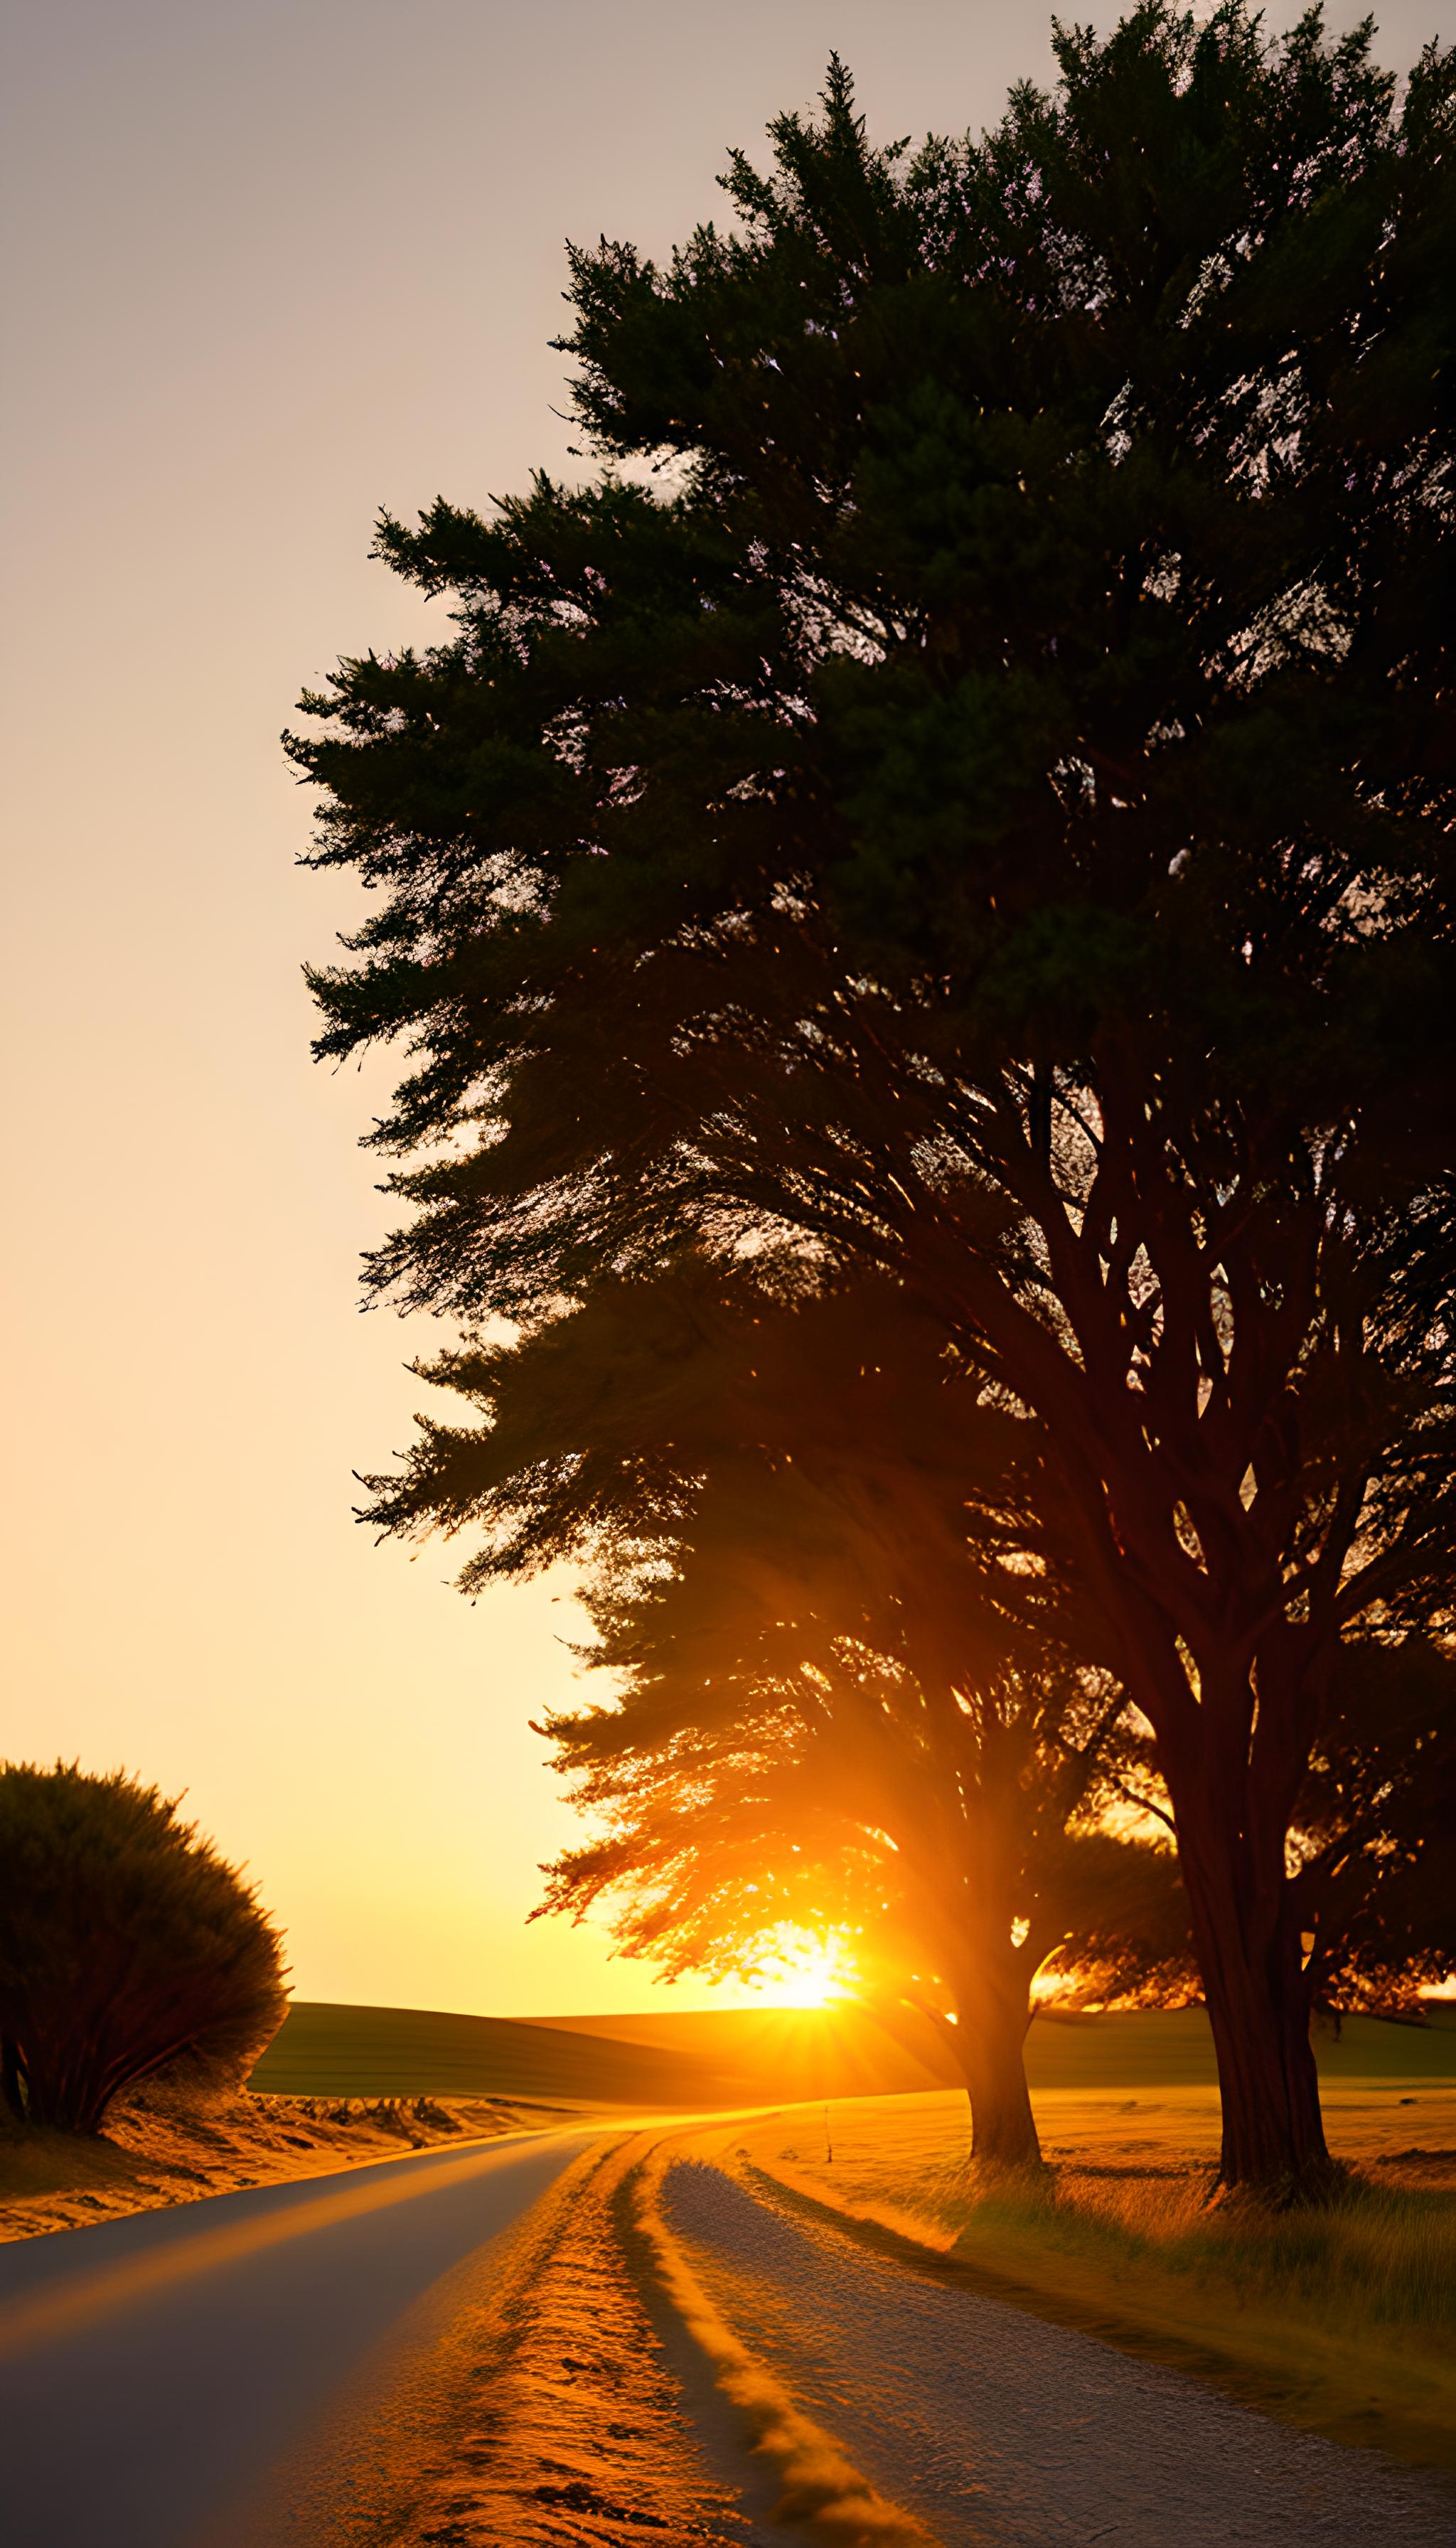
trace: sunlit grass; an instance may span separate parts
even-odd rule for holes
[[[1209,2210],[1195,2182],[1092,2179],[1066,2173],[1042,2233],[1119,2266],[1130,2257],[1210,2285],[1221,2284],[1242,2303],[1255,2294],[1269,2302],[1319,2312],[1327,2326],[1365,2321],[1415,2334],[1432,2331],[1456,2339],[1456,2199],[1449,2190],[1384,2186],[1366,2177],[1334,2209],[1270,2212],[1245,2204]]]
[[[1345,2196],[1329,2208],[1281,2211],[1246,2199],[1209,2203],[1218,2138],[1217,2099],[1187,2088],[1143,2096],[1052,2094],[1036,2101],[1050,2172],[1043,2185],[977,2180],[969,2167],[965,2101],[951,2095],[847,2102],[830,2109],[828,2135],[797,2115],[757,2126],[740,2138],[748,2160],[799,2193],[940,2252],[950,2268],[1144,2353],[1213,2376],[1252,2402],[1346,2440],[1371,2440],[1417,2461],[1456,2466],[1456,2090],[1333,2089],[1325,2099],[1331,2145],[1353,2168]]]

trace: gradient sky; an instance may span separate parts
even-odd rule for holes
[[[0,1754],[128,1769],[177,1790],[286,1922],[300,1994],[519,2014],[646,2006],[651,1977],[589,1934],[525,1921],[541,1861],[572,1834],[527,1719],[572,1692],[570,1583],[498,1592],[472,1609],[449,1589],[450,1551],[380,1549],[352,1522],[353,1468],[384,1465],[425,1394],[402,1366],[430,1336],[355,1309],[356,1257],[383,1228],[371,1163],[353,1144],[370,1112],[370,1079],[314,1069],[299,968],[352,913],[347,884],[297,871],[309,816],[276,744],[298,691],[343,653],[420,635],[431,618],[366,557],[373,514],[518,488],[531,464],[565,466],[559,356],[564,236],[623,235],[659,252],[720,202],[712,181],[732,143],[758,148],[770,115],[812,98],[832,46],[846,54],[876,136],[983,126],[1015,75],[1048,70],[1043,0],[617,0],[617,4],[361,0],[12,0],[5,82],[7,726],[5,1695]],[[1456,0],[1393,0],[1379,48],[1402,67],[1429,35],[1456,36]]]

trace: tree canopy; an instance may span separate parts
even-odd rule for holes
[[[51,1769],[16,1764],[0,1765],[0,2098],[19,2119],[84,2133],[99,2132],[110,2106],[130,2088],[160,2070],[213,2091],[237,2084],[283,2021],[287,1999],[279,1934],[241,1878],[155,1788],[144,1788],[122,1773],[100,1777],[59,1762]]]
[[[436,1524],[486,1535],[464,1572],[469,1587],[570,1558],[586,1566],[593,1663],[612,1677],[612,1695],[546,1724],[598,1835],[551,1867],[546,1907],[578,1915],[607,1903],[626,1951],[718,1977],[772,1952],[784,1925],[845,1937],[864,1992],[878,2004],[904,1999],[934,2023],[967,2078],[977,2156],[1022,2164],[1037,2152],[1021,2055],[1039,1974],[1096,1969],[1102,1994],[1144,1995],[1191,1984],[1186,1915],[1170,1854],[1105,1826],[1124,1753],[1125,1691],[1095,1655],[1099,1628],[1080,1593],[1039,1427],[1001,1405],[951,1352],[937,1323],[882,1281],[777,1302],[761,1282],[686,1258],[654,1281],[600,1283],[584,1306],[512,1344],[451,1352],[428,1370],[482,1418],[468,1429],[426,1421],[407,1469],[376,1481],[371,1517],[403,1532]]]
[[[1300,1866],[1295,1888],[1305,1935],[1312,1941],[1308,1979],[1317,2002],[1327,2010],[1373,2009],[1384,2014],[1419,2015],[1421,1992],[1448,1980],[1456,1968],[1456,1863],[1450,1841],[1456,1829],[1456,1660],[1448,1649],[1416,1636],[1402,1640],[1352,1639],[1338,1654],[1328,1706],[1298,1807],[1296,1842]]]
[[[1234,0],[1206,25],[1150,0],[1107,38],[1059,29],[1057,90],[1021,89],[983,139],[873,148],[837,63],[818,120],[780,118],[769,176],[733,158],[728,228],[700,228],[664,268],[611,241],[573,256],[575,411],[603,473],[579,489],[540,479],[489,520],[438,502],[412,531],[386,519],[379,553],[425,592],[454,595],[458,634],[430,652],[344,664],[294,753],[325,794],[318,862],[352,866],[382,899],[341,965],[316,973],[325,1055],[401,1040],[413,1062],[376,1136],[409,1213],[369,1279],[415,1306],[535,1320],[611,1271],[652,1271],[689,1240],[727,1259],[777,1249],[810,1281],[870,1269],[905,1288],[1053,1446],[1084,1576],[1118,1639],[1127,1684],[1156,1732],[1219,2053],[1229,2178],[1318,2171],[1323,2155],[1288,1834],[1344,1635],[1375,1620],[1421,1632],[1445,1618],[1453,1534],[1451,1263],[1452,373],[1456,55],[1428,50],[1399,98],[1360,31],[1330,43],[1316,9],[1277,42]]]

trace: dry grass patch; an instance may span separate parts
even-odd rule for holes
[[[521,2224],[490,2295],[461,2324],[453,2341],[463,2369],[436,2469],[417,2484],[414,2511],[395,2537],[399,2548],[624,2548],[646,2535],[660,2548],[738,2548],[746,2535],[735,2489],[717,2474],[695,2430],[650,2309],[642,2234],[635,2225],[634,2187],[645,2144],[635,2137],[596,2147],[580,2157]]]
[[[658,2199],[665,2170],[701,2136],[633,2134],[583,2154],[521,2223],[483,2302],[460,2317],[450,2344],[458,2366],[428,2472],[416,2471],[409,2522],[387,2533],[397,2548],[624,2548],[646,2536],[661,2548],[745,2548],[769,2529],[856,2548],[930,2548],[924,2528],[884,2500],[761,2361],[748,2352],[698,2284],[689,2256],[662,2217]]]
[[[203,2111],[158,2091],[112,2110],[104,2135],[84,2136],[8,2124],[0,2125],[0,2240],[22,2238],[259,2185],[315,2176],[457,2140],[477,2139],[561,2120],[551,2111],[483,2099],[271,2097],[242,2092]]]

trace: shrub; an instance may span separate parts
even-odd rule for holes
[[[0,1765],[0,2096],[19,2118],[83,2133],[98,2133],[109,2107],[124,2090],[160,2071],[218,2092],[239,2083],[282,2020],[287,2002],[279,1933],[241,1878],[155,1788],[144,1788],[122,1773],[96,1777],[59,1762],[52,1771],[27,1765]]]

